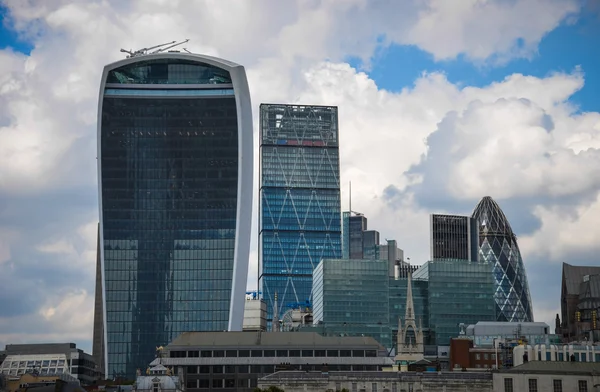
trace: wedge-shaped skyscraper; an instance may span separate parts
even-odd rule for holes
[[[185,331],[217,331],[242,329],[250,240],[252,201],[253,133],[250,97],[244,67],[225,60],[195,54],[170,53],[139,55],[105,66],[101,82],[98,121],[98,167],[100,212],[99,249],[100,298],[96,303],[104,309],[96,313],[94,349],[97,358],[105,358],[106,377],[124,376],[131,378],[154,357],[156,346],[165,345]]]
[[[498,321],[523,322],[533,322],[533,314],[529,288],[526,273],[516,237],[505,215],[496,202],[490,197],[486,196],[479,202],[474,211],[472,217],[478,221],[479,231],[479,261],[492,263],[496,286],[495,291],[496,313]]]

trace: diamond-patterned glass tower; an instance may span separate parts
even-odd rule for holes
[[[525,269],[516,238],[505,215],[496,202],[491,197],[486,196],[478,204],[473,213],[473,218],[477,219],[479,227],[479,258],[480,262],[494,263],[493,272],[496,284],[495,295],[497,321],[524,322],[533,321],[533,314],[529,288]]]
[[[338,130],[337,107],[284,105],[280,104],[261,104],[260,109],[260,198],[259,235],[259,286],[267,303],[268,321],[272,320],[274,294],[278,293],[279,315],[284,314],[287,309],[310,301],[312,286],[312,272],[322,259],[336,259],[341,257],[341,227]]]

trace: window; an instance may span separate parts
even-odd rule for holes
[[[488,353],[484,353],[484,360],[489,360],[489,354]]]
[[[327,357],[338,357],[339,355],[339,354],[338,350],[327,350]]]
[[[392,384],[392,392],[398,392],[397,388],[397,384],[398,383],[394,382]]]
[[[504,392],[514,392],[513,387],[513,379],[511,378],[504,378]]]
[[[216,350],[213,352],[213,356],[216,357],[223,357],[225,356],[225,352],[221,350]]]
[[[209,383],[209,379],[200,379],[198,380],[199,388],[209,388],[210,384]]]
[[[188,351],[188,357],[199,357],[199,351],[197,350],[193,351]]]
[[[476,361],[477,360],[480,360],[481,358],[481,356],[478,352],[475,356]]]
[[[201,357],[205,358],[210,357],[212,357],[212,351],[210,350],[202,350],[201,353]]]
[[[225,379],[224,384],[226,385],[223,387],[228,388],[235,388],[235,379],[231,378],[232,379]]]
[[[288,355],[288,351],[286,350],[278,350],[276,351],[277,357],[287,357]]]
[[[250,351],[248,350],[239,350],[239,357],[250,357]]]
[[[302,357],[313,357],[313,350],[302,350]]]
[[[251,352],[251,356],[254,357],[262,357],[263,355],[263,354],[262,350],[252,350]]]
[[[528,387],[529,392],[538,392],[537,379],[529,379],[528,382]]]
[[[358,392],[358,388],[357,383],[352,383],[352,391],[350,392]]]
[[[264,357],[275,357],[275,350],[264,350]]]
[[[225,365],[225,373],[235,373],[236,371],[236,366],[234,365]]]
[[[561,392],[563,391],[562,386],[562,380],[556,379],[554,379],[553,382],[553,391],[556,392]]]
[[[324,350],[315,350],[314,352],[314,356],[317,357],[325,357],[326,355],[326,351]]]
[[[188,380],[186,383],[186,388],[190,389],[194,389],[197,388],[197,380]]]
[[[237,350],[226,350],[226,357],[237,357]]]
[[[187,374],[197,374],[198,372],[198,367],[196,366],[187,366]]]
[[[300,350],[289,350],[289,357],[300,357]]]
[[[205,365],[201,365],[200,368],[200,373],[202,374],[206,374],[210,373],[210,366]]]
[[[587,380],[579,380],[578,383],[578,392],[588,392]]]
[[[159,392],[159,383],[154,383],[153,386],[153,392]]]
[[[377,383],[372,383],[372,389],[371,387],[372,392],[377,392]]]

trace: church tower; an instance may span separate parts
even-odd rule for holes
[[[403,329],[401,317],[399,318],[396,355],[395,361],[408,361],[412,362],[424,359],[424,350],[422,324],[420,319],[418,328],[416,323],[412,292],[412,272],[409,272],[407,282],[407,293],[406,306]]]

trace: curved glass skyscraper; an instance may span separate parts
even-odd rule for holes
[[[478,221],[479,229],[479,261],[493,263],[493,270],[496,286],[495,293],[497,321],[524,322],[533,321],[532,306],[526,273],[516,238],[506,217],[496,202],[490,197],[486,196],[479,202],[474,211],[472,217]]]
[[[100,218],[99,237],[99,259],[102,289],[97,305],[103,307],[102,321],[95,320],[95,328],[102,328],[106,377],[124,376],[133,379],[137,368],[145,368],[154,355],[156,346],[165,345],[184,331],[206,331],[241,330],[248,268],[252,205],[253,137],[250,96],[244,68],[229,61],[202,55],[178,53],[163,53],[135,56],[106,66],[102,76],[98,113],[98,163]]]

